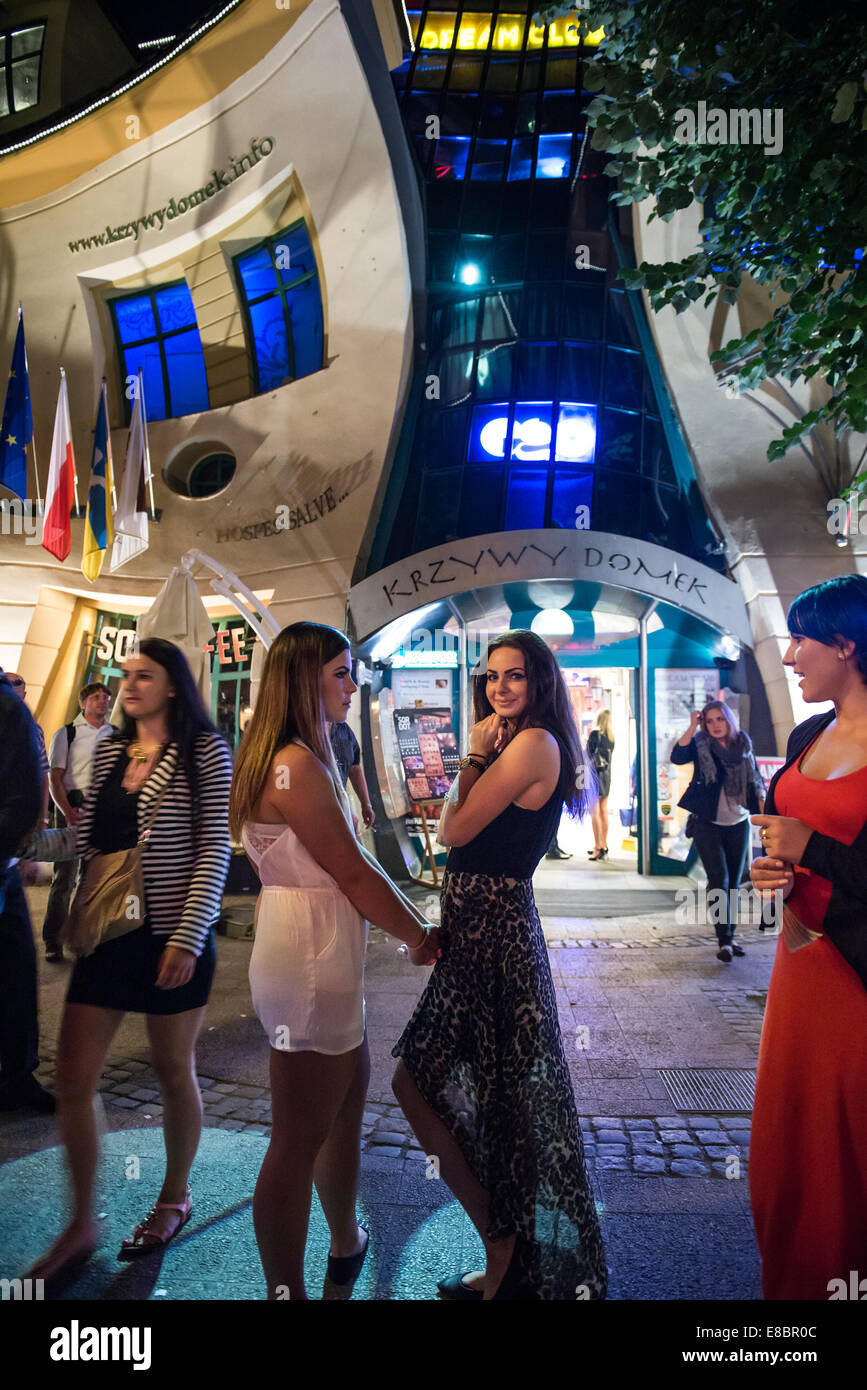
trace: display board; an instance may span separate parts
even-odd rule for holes
[[[394,710],[395,729],[398,749],[405,774],[408,795],[412,802],[442,799],[447,795],[458,770],[459,756],[451,709],[402,708]]]

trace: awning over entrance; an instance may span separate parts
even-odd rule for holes
[[[525,580],[566,579],[610,586],[678,607],[752,649],[752,635],[743,596],[737,584],[691,558],[649,542],[602,532],[558,529],[515,531],[475,536],[417,553],[384,569],[353,586],[347,600],[353,639],[359,644],[390,623],[420,607],[474,589]]]

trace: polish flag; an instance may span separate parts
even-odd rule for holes
[[[75,497],[75,469],[66,378],[61,367],[61,380],[54,426],[45,507],[42,546],[62,562],[68,557],[71,547],[71,514]]]

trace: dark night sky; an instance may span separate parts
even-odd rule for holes
[[[141,41],[163,37],[173,34],[180,37],[220,10],[225,0],[177,0],[147,0],[146,4],[131,4],[129,0],[99,0],[100,7],[112,21],[132,49],[136,52],[136,45]]]

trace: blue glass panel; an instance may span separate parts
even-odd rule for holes
[[[642,387],[643,365],[640,353],[608,346],[606,350],[605,399],[608,404],[637,410],[641,408],[642,400]]]
[[[560,388],[560,398],[582,401],[595,402],[599,396],[601,353],[599,344],[578,343],[564,343],[561,355]]]
[[[172,416],[177,417],[208,409],[209,404],[207,384],[200,337],[198,328],[166,338],[163,343],[168,374]]]
[[[520,346],[517,385],[517,394],[524,397],[552,399],[556,389],[558,348],[556,343],[529,343],[523,342]]]
[[[470,146],[470,138],[466,136],[441,137],[437,143],[434,170],[435,177],[439,179],[464,179]]]
[[[167,418],[162,369],[159,345],[155,342],[124,350],[125,375],[135,377],[141,367],[144,381],[144,398],[147,418],[151,420]]]
[[[481,405],[474,408],[468,455],[469,462],[481,462],[504,458],[508,421],[509,406],[505,401],[500,403]]]
[[[472,384],[473,355],[471,351],[459,351],[444,354],[436,370],[439,380],[440,404],[444,407],[459,403],[470,396]]]
[[[534,142],[532,135],[515,139],[512,144],[508,176],[509,182],[531,179],[533,174]]]
[[[159,317],[161,330],[165,333],[196,324],[195,311],[188,286],[184,282],[162,288],[156,291],[154,295]]]
[[[122,345],[156,336],[157,330],[150,298],[147,294],[133,298],[112,300],[112,304]]]
[[[481,534],[490,529],[498,529],[504,480],[502,469],[483,468],[465,471],[463,475],[460,510],[457,535],[463,537]]]
[[[322,312],[318,276],[305,282],[288,292],[286,298],[292,333],[295,378],[299,378],[320,370],[323,364],[323,335]]]
[[[258,376],[258,387],[260,392],[275,389],[290,379],[289,372],[287,335],[280,296],[274,296],[250,307],[250,312]]]
[[[303,276],[316,271],[316,264],[306,227],[300,226],[288,233],[282,233],[273,240],[274,257],[283,285],[290,285]]]
[[[525,463],[542,463],[550,460],[551,450],[551,433],[552,407],[550,403],[534,402],[520,402],[516,405],[511,450],[511,459]]]
[[[560,406],[557,429],[555,456],[557,462],[592,462],[595,456],[596,444],[596,410],[591,406],[563,402]]]
[[[574,530],[577,522],[581,523],[580,529],[588,529],[592,522],[592,510],[587,514],[578,512],[579,507],[592,508],[593,477],[591,473],[570,472],[557,470],[554,475],[552,506],[552,525]]]
[[[472,180],[497,181],[501,180],[508,144],[507,140],[477,139],[475,148],[470,176]]]
[[[271,258],[265,247],[236,258],[246,297],[248,302],[272,291],[277,288],[277,278]]]
[[[501,398],[510,394],[511,390],[513,364],[515,352],[514,345],[501,344],[491,349],[483,349],[479,352],[476,379],[476,394],[479,399]]]
[[[545,518],[545,502],[548,472],[545,468],[531,471],[516,470],[511,472],[509,476],[505,523],[506,529],[543,528]]]
[[[543,135],[539,136],[539,151],[536,178],[567,178],[570,173],[572,138],[571,133]]]
[[[579,111],[578,102],[574,90],[558,92],[547,90],[542,97],[539,130],[543,133],[571,131],[577,121]]]
[[[597,463],[609,468],[625,471],[639,471],[641,455],[641,415],[618,410],[602,410],[597,443]]]

